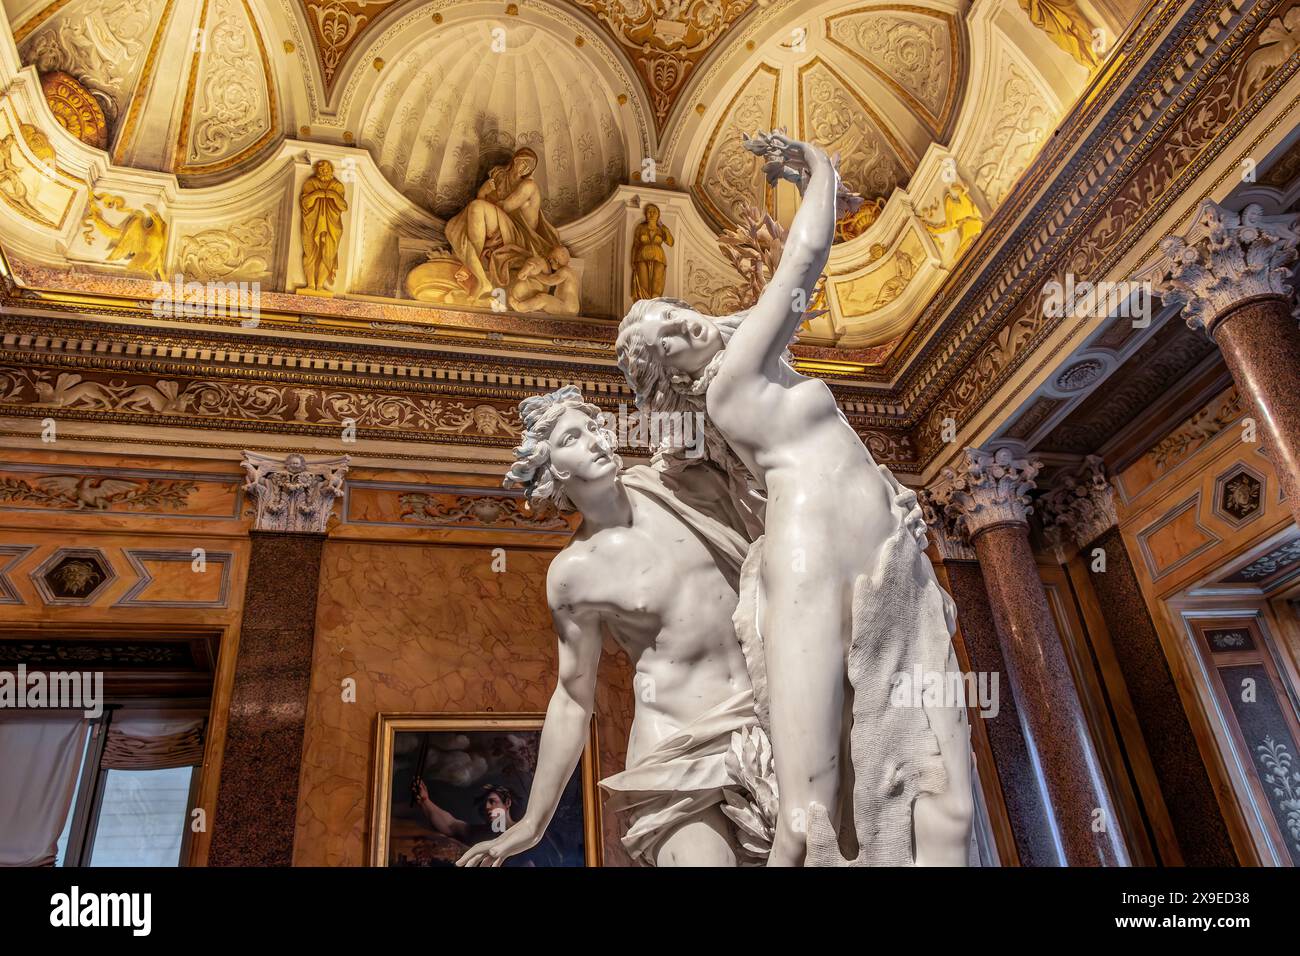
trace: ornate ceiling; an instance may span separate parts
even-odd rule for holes
[[[826,315],[796,352],[803,367],[823,377],[877,459],[915,476],[939,468],[951,440],[978,442],[1008,419],[1027,436],[1049,433],[1104,372],[1145,341],[1043,318],[1034,293],[1063,270],[1092,277],[1131,275],[1203,184],[1231,182],[1241,150],[1261,157],[1260,191],[1292,167],[1286,130],[1263,107],[1283,84],[1300,81],[1282,26],[1297,0],[1224,15],[1210,0],[1172,0],[1123,37],[1117,52],[1088,67],[1077,40],[1048,29],[1041,2],[780,3],[747,8],[697,59],[661,121],[642,68],[600,21],[576,3],[394,3],[356,9],[370,19],[329,66],[299,0],[7,0],[0,29],[0,274],[14,374],[27,383],[0,404],[24,421],[45,414],[52,397],[94,442],[99,422],[131,422],[139,442],[158,440],[156,429],[230,429],[335,441],[337,421],[360,414],[374,455],[440,456],[474,468],[484,445],[508,455],[509,433],[481,416],[437,412],[447,400],[507,415],[522,393],[574,380],[610,408],[628,397],[612,361],[613,321],[625,310],[630,241],[655,203],[677,242],[666,250],[668,287],[724,306],[737,280],[715,249],[728,198],[717,182],[724,141],[745,127],[735,113],[762,79],[764,119],[819,136],[866,192],[877,182],[876,219],[831,250]],[[525,142],[541,157],[536,178],[581,282],[580,315],[421,304],[403,281],[418,263],[432,263],[454,199],[477,185],[487,164]],[[235,314],[150,316],[153,279],[174,276],[262,283],[260,325]],[[328,289],[305,286],[302,203],[310,188],[333,198],[339,260]],[[1082,15],[1119,23],[1114,7],[1064,4]],[[870,51],[880,33],[902,43],[897,60]],[[241,64],[238,83],[214,81],[231,57]],[[320,164],[332,162],[341,182],[321,185]],[[768,197],[782,219],[794,208],[781,193]],[[653,183],[640,176],[648,158],[658,166]],[[490,43],[498,26],[508,41],[500,53]],[[1067,360],[1086,339],[1089,361]],[[232,434],[221,447],[247,447],[247,438]]]

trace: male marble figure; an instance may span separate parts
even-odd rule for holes
[[[721,497],[700,468],[694,486],[668,487],[663,476],[642,465],[622,471],[612,433],[573,385],[520,403],[525,436],[505,483],[523,485],[531,501],[551,500],[581,512],[583,519],[570,544],[551,561],[546,590],[559,640],[559,678],[545,718],[527,811],[518,823],[496,839],[474,845],[458,863],[495,866],[535,845],[542,837],[588,738],[605,631],[626,651],[634,666],[634,713],[624,771],[600,783],[611,795],[606,808],[624,812],[632,822],[622,842],[636,863],[661,866],[736,866],[753,839],[738,840],[729,813],[746,799],[726,757],[736,735],[758,735],[750,677],[733,625],[740,563],[749,544],[734,522],[720,521],[695,507]]]
[[[717,319],[699,314],[682,301],[658,298],[636,302],[622,324],[616,347],[619,364],[633,387],[642,413],[707,412],[707,428],[722,437],[728,474],[747,473],[765,496],[764,534],[747,559],[738,631],[749,649],[757,709],[769,728],[782,807],[768,865],[965,864],[971,821],[969,725],[961,702],[922,707],[892,706],[892,680],[918,666],[936,684],[957,667],[950,641],[955,622],[952,600],[942,591],[923,552],[924,524],[914,495],[875,463],[823,382],[795,371],[786,348],[800,325],[830,251],[844,193],[834,163],[820,148],[773,133],[746,141],[747,148],[765,158],[768,178],[792,181],[803,196],[777,267],[755,306],[744,314]]]

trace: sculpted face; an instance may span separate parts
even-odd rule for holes
[[[617,472],[618,464],[611,449],[607,447],[600,433],[600,427],[596,421],[580,409],[569,409],[557,421],[548,440],[550,464],[553,469],[564,483],[579,481],[592,482],[613,478]]]
[[[694,376],[702,372],[724,344],[720,331],[712,319],[683,306],[664,305],[660,310],[644,319],[641,324],[643,336],[661,363],[672,371]]]

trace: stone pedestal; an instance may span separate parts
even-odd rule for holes
[[[1033,771],[1032,782],[1046,811],[1052,858],[1035,862],[1052,865],[1126,865],[1129,861],[1106,785],[1064,650],[1046,598],[1028,536],[1029,493],[1039,466],[1005,448],[992,452],[967,448],[961,470],[946,469],[931,493],[931,500],[942,509],[954,531],[972,542],[983,573],[990,608]]]
[[[1297,322],[1289,276],[1297,255],[1296,215],[1265,217],[1260,206],[1251,204],[1238,214],[1207,200],[1198,212],[1196,226],[1184,237],[1167,237],[1161,246],[1169,261],[1163,265],[1157,290],[1167,303],[1182,305],[1188,325],[1204,329],[1218,345],[1241,395],[1251,403],[1259,431],[1292,511],[1300,524],[1300,326]]]

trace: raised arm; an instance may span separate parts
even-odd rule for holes
[[[839,188],[839,176],[825,151],[814,145],[790,140],[777,132],[747,141],[746,146],[766,158],[765,169],[770,181],[783,178],[795,183],[803,198],[791,226],[775,273],[727,345],[728,365],[735,369],[771,373],[800,325],[812,298],[814,286],[825,267],[834,236]]]
[[[457,861],[460,866],[500,866],[507,858],[532,848],[542,839],[588,739],[596,687],[596,678],[602,644],[598,613],[556,610],[553,616],[559,640],[559,679],[548,706],[540,741],[537,766],[526,811],[522,819],[500,836],[472,847]]]
[[[429,796],[424,780],[417,780],[415,784],[415,794],[419,808],[432,827],[439,833],[466,842],[469,832],[468,824],[434,803]]]

